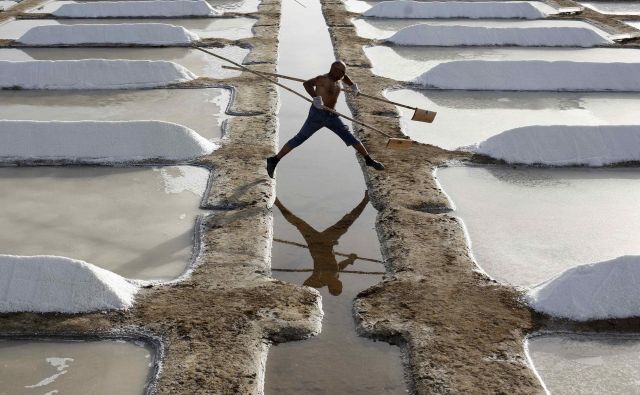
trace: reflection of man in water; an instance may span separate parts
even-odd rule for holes
[[[339,272],[343,270],[354,262],[357,257],[357,254],[350,254],[348,258],[338,263],[333,250],[334,246],[338,244],[338,239],[347,232],[349,228],[361,214],[368,202],[368,195],[366,191],[362,200],[352,211],[347,214],[335,224],[321,232],[319,232],[313,228],[303,220],[292,213],[276,198],[275,204],[280,210],[285,219],[299,230],[306,242],[314,262],[314,266],[313,273],[303,284],[316,288],[320,288],[327,286],[331,295],[340,295],[342,291],[342,284],[339,278]]]

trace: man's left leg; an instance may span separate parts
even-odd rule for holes
[[[337,116],[334,117],[325,126],[335,133],[344,141],[347,146],[353,146],[354,149],[364,157],[366,165],[372,167],[377,170],[384,170],[385,168],[383,164],[371,158],[368,152],[364,146],[350,131],[347,125]]]

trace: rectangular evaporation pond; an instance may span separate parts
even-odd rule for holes
[[[30,29],[37,26],[64,25],[106,24],[110,25],[117,24],[152,23],[165,24],[183,27],[187,30],[198,35],[201,38],[214,38],[237,39],[252,37],[252,27],[255,23],[256,19],[241,17],[237,18],[188,18],[166,19],[137,19],[139,18],[115,19],[110,18],[102,19],[43,19],[17,20],[1,25],[0,26],[0,38],[14,40],[18,39]]]
[[[581,2],[581,4],[586,7],[591,8],[601,13],[606,14],[635,15],[640,15],[640,2],[625,1],[625,2],[599,2]]]
[[[491,60],[514,61],[532,60],[551,61],[598,62],[640,62],[640,49],[612,48],[543,48],[535,47],[527,48],[505,47],[398,47],[375,46],[364,48],[366,55],[372,61],[374,74],[401,81],[410,81],[432,68],[441,63],[464,60]]]
[[[88,341],[36,340],[0,340],[0,393],[7,394],[41,395],[45,394],[83,394],[102,395],[116,394],[123,395],[143,394],[152,373],[152,367],[155,362],[153,350],[142,343],[119,340]]]
[[[353,20],[358,35],[365,38],[378,39],[385,39],[390,37],[395,33],[403,28],[414,25],[421,24],[425,24],[441,26],[460,26],[494,28],[544,28],[559,27],[588,28],[606,36],[607,34],[589,23],[580,21],[558,20],[518,20],[498,19],[494,20],[488,19],[477,20],[469,19],[392,19],[370,18],[358,18]]]
[[[155,120],[176,123],[191,129],[209,140],[214,140],[222,137],[222,122],[229,117],[223,114],[230,99],[230,90],[215,88],[206,89],[167,89],[131,90],[71,91],[0,91],[0,118],[5,120],[70,121],[92,120],[97,121],[116,121]]]
[[[209,172],[203,168],[188,166],[171,166],[158,168],[145,167],[123,168],[83,167],[58,167],[0,168],[0,220],[3,225],[0,229],[0,253],[12,255],[56,255],[85,261],[129,278],[166,280],[178,277],[191,261],[194,251],[194,226],[198,215],[206,213],[199,206],[207,184]]]
[[[212,8],[225,12],[248,13],[257,12],[261,0],[244,0],[240,1],[236,0],[206,0]],[[91,2],[95,0],[79,1],[54,0],[47,3],[42,6],[30,10],[29,12],[42,13],[51,13],[62,5],[64,4],[83,3]],[[108,0],[111,1],[135,1],[133,0]],[[173,20],[172,18],[168,18],[164,21]],[[140,2],[144,0],[136,0]]]
[[[388,91],[384,94],[388,99],[437,112],[437,117],[432,124],[412,121],[413,111],[398,107],[400,113],[403,132],[414,140],[452,150],[457,148],[474,144],[513,128],[535,125],[635,125],[640,124],[640,96],[632,93],[598,93],[463,91],[418,90],[402,89],[394,91]]]
[[[609,260],[620,256],[640,254],[640,212],[637,207],[640,200],[640,172],[636,169],[605,169],[571,168],[566,169],[515,168],[498,166],[470,167],[439,168],[437,176],[443,189],[455,204],[455,215],[463,220],[469,235],[473,254],[480,267],[497,280],[528,287],[547,280],[560,272],[575,266]]]
[[[554,394],[632,394],[637,393],[640,386],[640,337],[632,336],[583,335],[573,334],[553,334],[533,337],[527,340],[530,357],[534,366],[548,390]]]
[[[242,73],[239,71],[222,69],[222,61],[214,57],[194,49],[184,48],[89,48],[75,47],[73,48],[30,48],[16,49],[10,48],[0,49],[0,59],[11,61],[52,60],[110,59],[171,61],[184,67],[199,77],[222,78],[229,78],[238,76]],[[250,50],[234,46],[220,48],[210,48],[211,52],[227,57],[236,62],[241,63]]]

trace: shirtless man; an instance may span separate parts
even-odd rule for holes
[[[358,94],[358,86],[346,74],[346,66],[342,61],[337,61],[332,64],[328,74],[318,76],[303,83],[304,88],[313,99],[313,104],[310,109],[307,119],[299,132],[283,146],[276,156],[267,158],[267,173],[273,179],[275,169],[279,161],[292,150],[304,142],[322,127],[326,127],[335,133],[344,141],[347,146],[351,146],[364,157],[366,165],[378,170],[384,170],[384,165],[370,157],[368,152],[361,142],[350,133],[349,129],[337,115],[322,109],[323,106],[334,109],[340,93],[339,81],[341,80],[349,86],[354,94]]]

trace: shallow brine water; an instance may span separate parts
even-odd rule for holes
[[[623,2],[599,2],[580,2],[580,4],[593,9],[601,13],[606,14],[612,14],[635,15],[640,15],[640,2],[627,1]]]
[[[551,334],[529,338],[527,342],[531,359],[537,371],[549,391],[554,394],[632,394],[637,393],[640,386],[640,337],[634,336],[560,334],[559,334]]]
[[[518,20],[498,19],[494,20],[488,19],[477,20],[469,19],[390,19],[368,18],[365,19],[357,18],[353,20],[358,35],[365,38],[380,39],[385,39],[390,37],[399,30],[406,27],[419,24],[423,24],[443,26],[461,26],[495,28],[540,28],[561,27],[584,28],[593,30],[607,37],[605,32],[588,23],[580,21],[558,20]]]
[[[0,91],[0,119],[13,120],[64,121],[80,121],[84,120],[103,121],[116,121],[155,120],[175,123],[190,128],[207,139],[214,140],[222,137],[222,123],[227,117],[224,113],[230,99],[230,90],[211,88],[209,89],[166,89],[109,91]]]
[[[104,19],[48,19],[16,20],[0,25],[0,38],[5,39],[18,39],[30,29],[37,26],[64,25],[105,24],[111,25],[116,24],[153,23],[165,24],[183,27],[191,32],[196,34],[201,38],[215,38],[238,39],[252,37],[252,27],[255,23],[256,19],[240,17],[238,18],[207,18],[145,19],[132,18],[122,19],[114,19],[110,18]]]
[[[499,167],[466,167],[439,168],[437,175],[440,184],[456,206],[453,215],[462,219],[468,232],[473,254],[480,267],[497,280],[520,286],[532,286],[574,266],[599,262],[625,255],[640,255],[640,212],[637,207],[640,200],[640,171],[636,169],[591,169],[587,168],[547,169]]]
[[[54,255],[83,260],[129,278],[142,279],[171,279],[179,276],[190,262],[194,248],[194,226],[197,215],[206,213],[198,208],[207,184],[208,170],[190,166],[171,166],[159,168],[46,167],[24,168],[0,168],[0,217],[3,225],[0,229],[0,253],[12,255]]]
[[[130,394],[142,394],[151,374],[151,368],[155,362],[154,350],[142,343],[135,343],[118,340],[90,341],[54,341],[0,340],[0,394],[48,395],[61,394],[123,395]]]
[[[340,394],[351,393],[376,394],[405,393],[399,349],[385,343],[375,342],[357,336],[352,311],[353,300],[358,292],[380,281],[383,270],[378,242],[374,228],[376,212],[369,204],[363,177],[352,148],[347,148],[339,138],[327,129],[322,129],[281,161],[277,170],[277,188],[278,200],[274,209],[274,243],[272,251],[273,276],[286,281],[314,287],[321,291],[324,315],[321,335],[305,341],[282,344],[271,348],[267,362],[265,390],[267,394]],[[318,2],[305,2],[306,8],[285,0],[280,36],[279,73],[309,78],[326,73],[335,58]],[[309,104],[290,94],[280,90],[279,130],[280,146],[297,133],[307,116]],[[297,91],[304,92],[302,84],[285,82]],[[349,112],[343,99],[338,102],[338,111]]]
[[[234,70],[222,69],[221,61],[198,50],[185,48],[25,48],[23,49],[0,49],[0,59],[12,61],[48,60],[110,59],[171,61],[183,66],[193,73],[200,77],[221,78],[228,78],[238,76],[242,73]],[[220,48],[210,48],[211,52],[227,57],[237,62],[241,63],[248,53],[248,49],[232,46]]]
[[[374,74],[402,81],[409,81],[441,63],[462,60],[491,60],[514,61],[532,60],[551,61],[598,62],[640,62],[640,49],[602,48],[561,48],[469,47],[396,47],[374,46],[364,48],[366,55],[372,61]]]
[[[640,95],[628,93],[582,93],[560,92],[511,92],[418,90],[402,89],[384,93],[388,99],[430,110],[438,113],[433,124],[411,121],[413,111],[398,107],[401,117],[401,123],[404,133],[414,140],[448,149],[452,149],[477,143],[510,129],[534,125],[640,125],[640,113],[637,109],[640,105]]]

